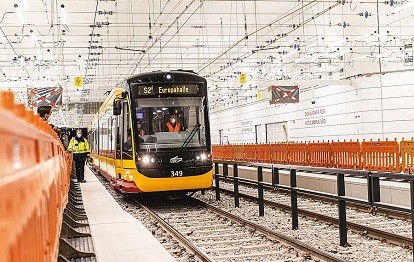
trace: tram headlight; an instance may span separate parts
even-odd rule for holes
[[[142,163],[147,164],[150,162],[150,157],[147,155],[146,155],[142,157]]]
[[[138,157],[138,162],[139,162],[145,166],[152,166],[157,164],[161,161],[160,160],[156,155],[152,155],[148,154],[149,155],[143,155]]]
[[[197,161],[206,161],[211,159],[211,154],[209,153],[203,153],[205,152],[196,154],[195,159]]]

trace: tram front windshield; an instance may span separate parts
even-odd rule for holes
[[[206,140],[203,97],[162,97],[160,98],[140,98],[135,100],[135,117],[136,119],[135,132],[137,139],[137,144],[141,150],[154,151],[170,148],[193,148],[206,146]]]

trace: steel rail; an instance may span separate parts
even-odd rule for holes
[[[408,246],[412,248],[413,246],[411,238],[405,237],[400,235],[385,231],[358,224],[353,222],[347,222],[347,228],[358,231],[366,232],[369,236],[377,238],[385,239],[390,242],[396,244],[402,244]],[[313,212],[298,208],[298,213],[305,216],[315,218],[321,221],[331,223],[337,226],[339,225],[339,219],[321,214]],[[269,206],[274,207],[288,212],[292,211],[289,205],[281,204],[268,200],[264,199],[264,203]],[[253,201],[258,201],[258,197],[253,196],[242,193],[239,192],[239,196]],[[223,192],[229,194],[235,193],[231,190],[225,189],[220,188],[220,192]]]
[[[132,201],[138,205],[143,209],[153,218],[157,221],[162,228],[170,234],[179,242],[184,245],[185,248],[194,254],[202,261],[209,262],[215,262],[213,261],[215,260],[210,257],[203,251],[193,244],[183,235],[178,231],[175,229],[153,211],[149,208],[134,198],[133,197],[129,197]]]
[[[394,210],[389,209],[385,207],[380,207],[374,212],[377,214],[382,214],[398,219],[402,219],[411,220],[411,214],[406,212]],[[300,192],[299,190],[298,195],[307,198],[311,198],[315,200],[319,200],[332,203],[337,204],[336,200],[331,199],[333,198],[309,194],[311,193]],[[361,211],[374,207],[369,204],[356,203],[352,202],[347,202],[347,206],[355,208]],[[289,194],[289,189],[279,188],[273,186],[267,183],[263,183],[264,189],[273,190],[277,190]],[[257,181],[251,180],[251,182],[247,181],[243,181],[243,177],[239,177],[239,185],[254,186],[257,190]],[[231,176],[227,177],[221,177],[220,179],[225,182],[232,181],[235,179]]]
[[[334,255],[297,240],[274,231],[264,226],[258,225],[243,218],[239,217],[196,198],[190,197],[187,199],[197,205],[209,209],[215,213],[227,218],[240,224],[251,228],[258,232],[265,234],[270,238],[275,239],[284,244],[306,253],[312,257],[320,259],[324,261],[336,262],[343,261],[343,259]],[[187,248],[203,261],[215,261],[196,246],[189,240],[170,225],[153,211],[149,208],[134,198],[131,198],[133,202],[137,204],[145,210],[152,217],[169,233]]]
[[[211,210],[220,215],[228,218],[253,229],[264,234],[281,242],[285,244],[293,247],[306,253],[315,258],[323,259],[321,260],[325,261],[343,261],[343,259],[339,257],[326,252],[307,244],[290,237],[284,235],[270,229],[264,226],[259,225],[242,218],[223,210],[198,199],[192,198],[195,203],[204,207]]]

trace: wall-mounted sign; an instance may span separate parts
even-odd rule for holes
[[[241,85],[246,84],[247,80],[247,75],[245,73],[241,73],[239,76],[239,81]]]
[[[317,119],[307,120],[305,121],[305,125],[321,125],[326,124],[326,119],[324,118],[319,118],[321,119]]]
[[[326,110],[323,108],[319,109],[312,110],[306,111],[305,112],[305,116],[310,116],[321,115],[326,113]]]
[[[242,128],[241,132],[242,130],[242,133],[249,133],[254,131],[253,128],[254,127],[245,127],[247,128]]]
[[[270,101],[269,99],[270,104],[283,103],[298,103],[299,101],[299,90],[298,86],[279,86],[273,85],[269,87],[270,99]]]
[[[242,121],[241,124],[242,126],[251,125],[252,124],[252,120],[245,120],[247,121]]]
[[[74,79],[74,86],[77,87],[82,87],[83,83],[83,77],[81,76],[76,76]]]
[[[256,95],[258,100],[263,100],[263,93],[260,91],[258,91]]]
[[[28,104],[29,108],[31,108],[41,106],[50,106],[58,108],[62,106],[62,94],[63,90],[62,86],[58,84],[58,85],[54,87],[40,88],[28,88],[27,90],[28,100]]]
[[[326,113],[326,112],[325,108],[319,108],[321,109],[317,109],[309,110],[304,112],[306,118],[307,117],[316,117],[322,115],[325,115]],[[322,125],[326,124],[326,118],[325,118],[322,116],[318,119],[311,119],[305,120],[304,124],[308,126],[315,125]]]

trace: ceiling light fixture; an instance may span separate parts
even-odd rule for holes
[[[342,44],[343,43],[349,42],[348,41],[348,37],[344,38],[336,42],[333,42],[335,43],[329,45],[329,46],[334,47],[335,47]]]
[[[308,59],[308,58],[304,56],[302,57],[301,57],[295,60],[295,63],[298,63],[303,62]]]
[[[314,40],[314,41],[309,43],[305,45],[305,47],[309,47],[316,46],[318,43],[318,39]]]
[[[38,42],[36,36],[33,31],[34,30],[30,30],[30,32],[32,40],[35,45],[36,46]]]
[[[378,58],[382,58],[391,56],[391,54],[396,53],[394,54],[398,54],[398,52],[401,52],[401,49],[393,49],[395,50],[391,50],[391,51],[380,54],[377,54],[376,57]]]
[[[290,77],[294,77],[299,75],[303,73],[303,69],[299,70],[298,70],[294,72],[288,73],[289,78]]]
[[[23,14],[22,13],[18,5],[19,4],[14,4],[15,10],[15,11],[17,14],[19,18],[21,24],[23,25],[25,21],[24,20]]]
[[[4,33],[0,33],[0,43],[5,44],[8,42],[6,38],[3,34]]]
[[[371,53],[367,53],[369,54],[362,55],[358,57],[352,59],[352,61],[358,61],[371,56]]]
[[[384,36],[388,36],[389,32],[388,30],[386,33],[377,34],[375,31],[375,34],[371,36],[364,40],[364,41],[369,42],[373,42],[378,40],[376,39],[379,39]]]
[[[48,59],[53,60],[54,60],[54,57],[52,51],[49,49],[47,49],[48,55]]]
[[[353,40],[355,42],[360,41],[364,41],[364,39],[369,37],[373,35],[372,33],[368,33],[364,35],[358,37]]]
[[[63,42],[66,42],[66,30],[62,30],[61,39]]]
[[[37,51],[37,56],[35,57],[39,60],[42,60],[42,51],[43,50],[39,49]]]
[[[352,51],[352,48],[348,49],[345,49],[339,52],[338,55],[340,56],[348,53]]]
[[[293,43],[294,44],[297,40],[298,42],[299,38],[295,39],[293,39],[290,41],[282,45],[283,46],[287,47],[291,47]]]
[[[66,25],[67,23],[67,19],[66,15],[65,6],[63,3],[60,7],[61,7],[61,24],[62,24]]]
[[[20,3],[21,9],[24,11],[28,11],[29,9],[29,5],[28,0],[21,0]]]
[[[82,58],[80,54],[78,57],[78,61],[77,62],[80,70],[82,67],[82,63],[83,65],[82,60]]]
[[[296,49],[286,54],[282,55],[282,58],[286,58],[291,56],[297,53],[298,53],[298,49]]]

